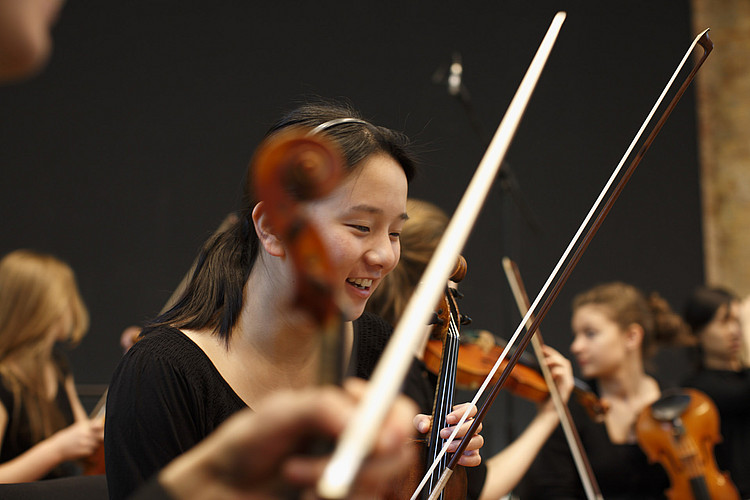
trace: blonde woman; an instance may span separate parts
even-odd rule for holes
[[[56,342],[78,343],[88,329],[88,314],[79,293],[73,273],[69,266],[52,256],[25,250],[16,250],[0,260],[0,482],[24,482],[76,473],[74,465],[66,462],[89,456],[103,440],[102,424],[88,419],[75,390],[73,378],[63,359],[54,349]]]

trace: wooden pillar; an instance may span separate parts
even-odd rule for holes
[[[743,296],[750,294],[750,0],[692,0],[693,24],[696,33],[706,28],[711,28],[709,35],[715,44],[714,50],[699,73],[697,81],[698,131],[702,185],[706,284],[723,285]]]

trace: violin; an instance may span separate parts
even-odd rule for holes
[[[453,408],[454,389],[457,381],[457,371],[460,339],[460,327],[467,319],[459,313],[456,299],[460,297],[458,290],[451,287],[445,287],[445,292],[436,309],[431,332],[432,342],[439,344],[436,362],[437,366],[434,373],[438,376],[432,412],[433,420],[428,442],[423,440],[417,441],[421,447],[427,444],[425,452],[418,454],[425,459],[407,475],[403,483],[395,486],[386,498],[401,499],[412,493],[423,477],[428,465],[436,461],[445,441],[438,433],[447,426],[446,418]],[[440,494],[441,499],[462,499],[466,497],[467,487],[467,477],[463,467],[458,467]],[[430,495],[447,465],[448,457],[443,455],[439,467],[434,468],[423,494],[425,499]],[[467,268],[465,259],[460,255],[450,280],[456,283],[463,279]]]
[[[707,395],[695,389],[681,389],[664,393],[663,397],[642,411],[637,420],[636,429],[638,443],[651,462],[660,462],[669,475],[671,486],[665,493],[670,500],[707,500],[711,499],[732,500],[740,498],[738,491],[726,473],[719,471],[713,453],[713,446],[720,441],[718,412],[715,405]]]
[[[458,355],[458,365],[456,375],[456,386],[468,390],[476,390],[488,375],[506,343],[486,330],[465,332],[461,337]],[[550,395],[549,389],[535,361],[524,352],[518,364],[514,367],[504,387],[517,396],[536,403],[544,402]],[[575,379],[573,393],[592,419],[597,422],[602,420],[609,408],[608,404],[598,398],[585,381]],[[441,341],[434,339],[428,341],[424,354],[424,362],[429,371],[436,374],[440,356]],[[492,383],[497,380],[507,364],[505,360],[492,378]]]
[[[106,473],[105,462],[105,452],[104,443],[101,442],[95,452],[89,456],[84,458],[80,461],[83,467],[83,475],[101,475]],[[104,422],[106,406],[107,390],[105,390],[103,394],[89,415],[89,419],[100,419]]]
[[[437,335],[442,346],[441,360],[438,372],[438,381],[433,408],[433,422],[430,436],[428,454],[428,464],[437,460],[445,441],[438,433],[447,426],[446,418],[453,408],[454,389],[456,384],[458,371],[458,357],[460,350],[460,325],[466,323],[466,318],[460,315],[456,299],[460,296],[456,288],[447,286],[438,313],[441,319],[439,323],[440,327],[436,334],[434,327],[432,334]],[[439,498],[462,498],[466,497],[467,480],[464,468],[456,468],[460,473],[454,474]],[[447,457],[443,457],[442,465],[434,469],[427,489],[423,492],[426,499],[435,487],[447,463]],[[455,284],[465,277],[467,266],[463,257],[459,256],[456,266],[450,278]]]

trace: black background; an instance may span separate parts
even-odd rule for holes
[[[121,354],[118,341],[122,328],[145,320],[159,310],[188,267],[202,241],[239,202],[240,183],[248,160],[270,122],[307,96],[346,97],[371,121],[405,131],[416,142],[423,166],[409,193],[454,211],[484,151],[487,141],[472,128],[470,114],[432,76],[450,62],[453,50],[462,53],[465,85],[483,134],[492,135],[557,9],[569,14],[507,157],[524,202],[541,229],[533,229],[506,191],[495,184],[464,252],[469,268],[461,308],[474,319],[473,325],[509,337],[518,322],[499,260],[507,254],[519,261],[530,295],[539,290],[695,36],[687,1],[639,1],[618,2],[549,0],[489,2],[279,2],[143,0],[112,2],[80,0],[67,2],[54,32],[55,52],[46,70],[28,83],[0,88],[0,252],[26,247],[55,254],[73,265],[92,318],[90,333],[70,355],[78,384],[106,384]],[[691,288],[704,280],[694,94],[688,90],[541,326],[547,342],[568,355],[571,295],[602,281],[620,279],[662,294],[678,309]],[[677,380],[686,368],[670,358],[656,367],[662,379]],[[523,427],[523,404],[514,410],[507,396],[499,418]]]

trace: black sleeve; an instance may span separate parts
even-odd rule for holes
[[[108,486],[111,499],[124,499],[174,458],[186,451],[199,442],[204,434],[194,416],[201,411],[196,401],[200,398],[194,391],[189,379],[184,372],[169,359],[155,355],[142,345],[143,340],[127,353],[115,371],[108,395],[105,428],[105,456]]]
[[[467,500],[475,500],[479,498],[485,483],[487,471],[486,465],[483,461],[478,467],[465,467],[467,478]]]
[[[750,370],[745,370],[739,373],[703,371],[687,381],[685,385],[689,387],[693,387],[707,394],[716,405],[722,416],[750,411]]]
[[[532,500],[537,499],[544,500],[552,498],[557,499],[580,499],[586,497],[572,457],[566,438],[559,425],[542,448],[521,482],[518,489],[519,496],[525,500]]]

